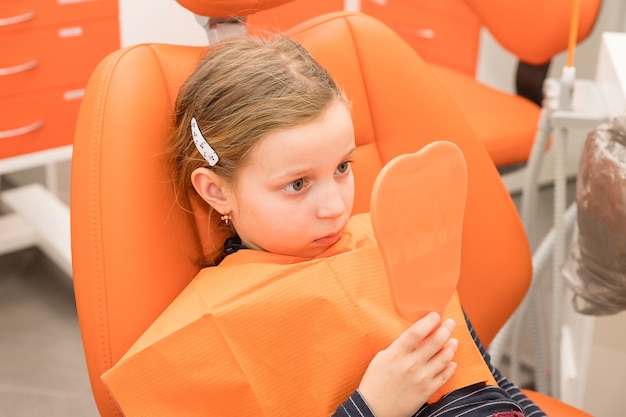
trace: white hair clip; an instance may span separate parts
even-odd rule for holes
[[[214,166],[218,162],[219,158],[215,150],[211,147],[202,134],[196,120],[194,116],[191,120],[191,128],[193,140],[196,147],[205,160],[209,163],[210,166]]]

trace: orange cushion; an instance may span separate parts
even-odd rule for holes
[[[592,415],[549,396],[541,393],[530,390],[522,390],[524,394],[536,404],[538,404],[542,410],[549,416],[586,417],[593,417]]]
[[[473,10],[500,45],[523,61],[535,65],[542,65],[548,62],[557,54],[567,49],[573,9],[575,2],[571,0],[526,0],[522,2],[513,2],[497,0],[465,0]],[[578,27],[577,42],[581,41],[589,35],[593,28],[603,0],[581,0]]]
[[[529,100],[519,96],[501,91],[476,81],[475,79],[457,71],[434,64],[429,64],[432,71],[442,84],[470,125],[477,137],[482,143],[496,166],[503,166],[526,162],[529,156],[535,136],[540,116],[541,108]]]

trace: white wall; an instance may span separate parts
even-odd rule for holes
[[[192,13],[173,0],[119,0],[119,4],[121,35],[121,42],[122,46],[144,43],[162,43],[196,45],[206,45],[208,42],[206,33],[202,27],[196,20]]]

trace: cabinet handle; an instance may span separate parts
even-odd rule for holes
[[[4,26],[8,26],[25,22],[31,20],[35,19],[35,12],[27,12],[22,14],[14,16],[4,18],[0,18],[0,27]]]
[[[36,122],[17,128],[8,130],[0,131],[0,139],[5,139],[23,135],[30,133],[39,129],[44,125],[43,121],[36,121]]]
[[[33,60],[27,62],[10,67],[0,68],[0,76],[5,76],[14,74],[27,71],[35,68],[38,64],[38,60]]]

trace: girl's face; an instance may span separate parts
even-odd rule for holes
[[[229,191],[230,211],[233,224],[243,242],[247,247],[281,254],[308,258],[317,256],[339,240],[340,235],[351,214],[354,195],[354,181],[351,164],[355,151],[354,131],[350,114],[345,104],[337,100],[317,119],[308,123],[272,133],[257,144],[247,163],[238,173],[236,186]]]

